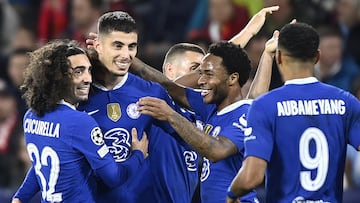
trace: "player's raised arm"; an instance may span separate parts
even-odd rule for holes
[[[167,78],[164,74],[152,67],[146,64],[138,58],[134,58],[133,62],[129,71],[137,75],[138,75],[144,79],[160,83],[168,92],[169,94],[175,102],[181,106],[186,108],[191,109],[190,105],[187,100],[185,91],[185,87],[182,86],[174,82]],[[197,78],[193,78],[194,80]]]
[[[247,98],[252,99],[253,99],[268,91],[269,89],[271,79],[272,69],[273,62],[275,53],[277,46],[279,31],[275,30],[273,34],[272,38],[267,41],[258,66],[254,80],[251,85],[248,93]]]
[[[272,12],[279,10],[279,6],[270,6],[272,7],[267,7],[262,9],[252,17],[244,29],[243,29],[236,35],[231,39],[229,41],[235,44],[239,44],[242,48],[245,47],[248,42],[253,36],[257,34],[264,24],[265,23],[266,15],[268,14],[272,14]]]
[[[274,60],[275,52],[277,48],[278,44],[279,31],[275,30],[271,39],[268,40],[265,45],[265,48],[261,57],[259,65],[254,79],[250,87],[247,97],[249,99],[254,99],[263,94],[269,91],[270,81],[271,81],[272,69],[272,65]],[[293,24],[297,22],[294,18],[289,24]]]

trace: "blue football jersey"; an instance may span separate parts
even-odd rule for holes
[[[63,101],[57,109],[44,115],[43,117],[39,117],[30,110],[24,115],[24,131],[27,150],[32,163],[32,167],[28,173],[29,181],[37,181],[34,183],[29,183],[31,187],[18,189],[26,192],[19,192],[14,196],[22,199],[22,193],[27,194],[26,190],[30,191],[41,189],[42,202],[95,202],[96,184],[94,176],[94,171],[107,167],[117,171],[116,163],[108,152],[108,148],[104,143],[101,131],[94,119],[86,114],[75,110],[75,107]],[[111,178],[119,179],[122,177],[112,176]],[[37,176],[33,179],[31,176]]]
[[[128,184],[126,190],[127,194],[129,194],[126,200],[128,202],[138,202],[157,203],[161,202],[184,203],[190,203],[198,182],[198,154],[185,142],[176,133],[171,135],[158,126],[152,125],[148,138],[149,138],[149,155],[140,171],[136,177],[132,179],[131,184]],[[182,109],[177,106],[173,106],[175,110],[179,112],[190,121],[197,125],[197,127],[202,128],[201,121],[199,121],[194,113]],[[135,194],[142,194],[140,195],[133,195]]]
[[[126,162],[130,156],[131,148],[131,130],[134,126],[138,132],[138,138],[141,139],[144,131],[149,135],[150,129],[153,124],[157,124],[170,133],[173,131],[169,124],[164,122],[160,122],[150,116],[140,114],[137,110],[137,101],[141,98],[147,96],[157,97],[166,101],[172,103],[170,98],[165,90],[159,84],[143,80],[129,72],[124,78],[121,83],[117,85],[114,89],[108,90],[99,85],[93,84],[93,90],[87,102],[80,105],[78,109],[87,112],[97,121],[104,135],[105,142],[114,158],[117,162]],[[108,202],[114,202],[118,201],[129,202],[134,202],[134,195],[130,191],[132,186],[144,183],[138,182],[137,177],[142,175],[139,173],[146,173],[146,163],[138,172],[128,179],[126,183],[119,187],[111,190],[104,187],[99,195],[99,201]],[[148,146],[152,146],[151,141]]]
[[[227,189],[240,168],[241,168],[244,154],[244,130],[246,126],[246,114],[251,102],[250,100],[241,100],[226,107],[219,112],[218,113],[215,104],[207,104],[203,102],[203,98],[199,92],[188,88],[186,91],[187,98],[192,108],[204,123],[204,132],[214,137],[223,136],[233,142],[238,147],[238,153],[218,162],[213,163],[204,156],[203,165],[200,181],[201,179],[201,200],[205,203],[212,203],[225,202]],[[245,202],[256,202],[256,192],[254,191],[240,199]]]
[[[144,164],[149,168],[144,167],[140,170],[149,170],[137,174],[136,180],[132,181],[141,184],[129,184],[127,190],[131,194],[141,194],[131,198],[132,202],[140,202],[155,203],[162,202],[185,203],[189,203],[196,188],[198,181],[197,163],[198,159],[198,155],[191,147],[180,142],[159,127],[153,126],[150,131],[149,140],[149,155]]]
[[[267,202],[342,202],[344,165],[346,154],[346,147],[348,143],[357,148],[360,144],[360,103],[353,95],[338,88],[321,83],[314,78],[309,78],[286,81],[285,85],[266,94],[255,100],[249,110],[248,117],[248,128],[246,132],[245,144],[246,150],[245,156],[253,156],[262,158],[268,162],[266,179],[267,195]]]

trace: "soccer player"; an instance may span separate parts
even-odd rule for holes
[[[304,23],[286,24],[280,31],[276,53],[276,61],[285,83],[282,87],[278,88],[255,100],[249,110],[245,135],[245,159],[242,167],[229,188],[227,202],[235,202],[236,197],[243,196],[262,182],[266,172],[266,202],[342,202],[344,169],[347,143],[360,151],[360,102],[349,93],[338,88],[319,82],[313,75],[314,64],[318,62],[320,55],[319,48],[319,34],[310,26]]]
[[[198,163],[199,155],[185,142],[177,136],[163,135],[167,132],[156,126],[152,126],[150,133],[150,141],[151,145],[149,153],[149,167],[153,176],[152,181],[152,185],[155,197],[153,201],[143,199],[143,202],[161,202],[184,203],[190,203],[198,182]],[[198,68],[202,58],[205,54],[202,48],[196,45],[187,43],[179,43],[174,45],[168,50],[163,63],[163,72],[166,77],[172,80],[191,72]],[[202,127],[201,121],[191,112],[178,108],[177,110],[189,120],[194,123],[200,128]]]
[[[15,195],[13,202],[28,202],[37,191],[41,190],[42,202],[95,202],[96,190],[95,174],[109,187],[114,187],[124,182],[129,173],[128,167],[117,164],[109,153],[109,149],[104,143],[102,132],[93,118],[86,113],[75,110],[80,101],[87,100],[92,80],[91,73],[91,65],[86,53],[76,45],[74,41],[59,40],[50,43],[30,54],[30,64],[26,72],[25,82],[22,88],[27,104],[30,108],[24,116],[24,131],[27,149],[32,165],[23,184]],[[138,142],[136,131],[134,130],[132,146],[133,158],[131,164],[131,169],[138,168],[143,161],[148,148],[148,142],[145,134],[142,140]]]
[[[154,116],[156,119],[168,121],[178,134],[183,139],[191,146],[205,157],[201,178],[201,198],[202,202],[225,202],[226,194],[225,196],[226,188],[230,185],[232,178],[236,176],[237,171],[241,166],[244,148],[243,143],[243,132],[245,116],[250,102],[242,99],[241,92],[241,86],[247,81],[250,70],[250,62],[245,52],[238,46],[230,42],[220,42],[211,46],[208,53],[203,59],[199,68],[201,76],[199,80],[199,84],[202,90],[201,92],[188,88],[183,88],[168,80],[166,80],[168,84],[162,83],[168,90],[174,100],[180,103],[185,107],[192,110],[201,117],[205,124],[204,131],[199,130],[185,118],[171,110],[164,102],[156,98],[146,97],[139,100],[139,110],[142,114]],[[242,199],[243,201],[256,202],[256,192],[255,191]],[[139,68],[144,66],[139,66],[135,72],[146,74],[151,74],[148,68]]]
[[[131,129],[135,127],[138,131],[139,137],[144,131],[149,132],[153,123],[159,126],[169,133],[173,131],[168,124],[160,123],[150,116],[140,114],[137,110],[137,106],[136,102],[142,97],[149,96],[157,97],[166,100],[171,103],[170,98],[165,90],[158,84],[144,80],[128,72],[128,70],[137,52],[137,45],[138,35],[135,21],[127,12],[115,11],[103,14],[99,19],[98,24],[98,37],[94,43],[94,47],[98,55],[98,61],[92,61],[96,64],[93,70],[94,75],[93,90],[90,94],[88,101],[81,103],[78,109],[87,112],[98,122],[99,126],[104,134],[104,141],[116,162],[121,163],[126,163],[131,154]],[[111,202],[115,201],[132,202],[139,202],[138,198],[153,198],[145,194],[137,195],[137,192],[146,186],[146,180],[140,180],[136,177],[150,172],[148,167],[148,161],[146,161],[140,171],[134,176],[130,177],[126,183],[115,188],[111,189],[101,184],[98,199],[99,202]],[[148,189],[146,194],[151,195],[151,189]],[[150,147],[150,150],[157,150]]]

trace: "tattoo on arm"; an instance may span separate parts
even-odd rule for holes
[[[219,161],[228,157],[234,154],[238,151],[234,143],[225,137],[223,136],[213,137],[196,128],[192,123],[178,113],[174,113],[169,120],[169,122],[171,125],[182,138],[186,142],[191,146],[197,151],[206,157],[210,160],[214,162]]]

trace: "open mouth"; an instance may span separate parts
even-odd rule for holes
[[[118,68],[122,69],[126,69],[127,68],[130,66],[130,62],[120,62],[116,61],[115,64]]]
[[[211,90],[202,89],[204,90],[201,91],[201,95],[204,97],[209,94]]]
[[[77,88],[78,92],[82,94],[88,95],[90,88],[89,86],[84,86],[86,87],[81,87]]]

